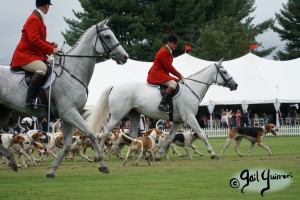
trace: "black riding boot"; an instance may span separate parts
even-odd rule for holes
[[[28,87],[27,97],[26,100],[26,107],[29,108],[46,108],[47,106],[42,103],[39,100],[38,102],[37,95],[39,90],[41,86],[42,81],[44,78],[44,76],[38,73],[34,73],[34,75],[33,75],[30,83]]]
[[[174,89],[172,87],[168,87],[165,91],[165,94],[163,96],[158,108],[159,110],[169,113],[169,105],[168,103],[169,99],[173,94],[174,93]]]

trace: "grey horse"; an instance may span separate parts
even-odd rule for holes
[[[72,133],[75,127],[88,135],[91,140],[95,154],[95,161],[99,161],[99,169],[101,172],[108,173],[108,169],[105,164],[103,156],[101,155],[95,139],[94,132],[90,129],[80,113],[84,108],[87,101],[88,93],[88,85],[92,77],[96,61],[96,57],[100,54],[114,59],[119,64],[126,63],[128,57],[127,53],[119,43],[115,36],[108,26],[109,19],[106,19],[88,29],[74,46],[65,55],[60,57],[65,61],[58,63],[55,69],[56,78],[52,85],[51,96],[51,112],[55,118],[60,118],[64,126],[63,134],[64,144],[62,151],[53,162],[49,171],[46,175],[49,179],[55,177],[55,172],[61,162],[68,152],[72,144]],[[25,109],[25,100],[27,91],[27,87],[24,83],[24,74],[18,74],[12,73],[9,67],[0,67],[0,129],[4,126],[10,117],[13,110],[22,113],[39,117],[43,117],[47,116],[47,111],[42,109]],[[47,89],[45,94],[49,95],[49,89]]]
[[[15,160],[14,157],[13,153],[8,149],[4,147],[0,144],[0,155],[2,155],[6,157],[9,161],[9,164],[8,164],[11,169],[17,172],[18,170],[18,168]]]
[[[110,132],[123,117],[128,116],[130,119],[130,134],[133,138],[137,137],[137,132],[141,113],[153,119],[161,119],[170,120],[170,115],[157,109],[161,98],[160,92],[156,87],[150,86],[144,83],[136,82],[128,82],[117,85],[107,87],[100,96],[99,100],[93,109],[89,110],[85,114],[87,116],[87,122],[94,131],[99,130],[107,118],[108,114],[110,114],[109,122],[105,125],[104,130],[100,144],[100,153],[103,153],[105,139]],[[161,159],[161,154],[167,149],[174,138],[177,131],[183,122],[188,124],[197,134],[199,138],[203,141],[212,159],[219,159],[213,150],[204,132],[200,127],[195,117],[200,103],[210,86],[214,84],[226,87],[232,90],[236,90],[238,85],[231,75],[226,70],[222,65],[222,59],[219,63],[215,63],[192,75],[186,78],[184,83],[180,83],[181,90],[179,92],[173,99],[173,124],[171,128],[169,137],[166,142],[161,148],[156,156],[157,161]]]

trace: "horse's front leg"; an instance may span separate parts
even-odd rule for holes
[[[209,143],[207,138],[204,132],[200,127],[195,117],[196,116],[191,115],[187,118],[186,122],[190,127],[193,130],[197,133],[199,138],[203,141],[206,147],[208,152],[212,155],[211,158],[214,159],[219,159],[215,152],[213,150],[210,144]]]
[[[159,150],[155,156],[155,160],[158,161],[162,160],[161,159],[161,155],[164,154],[169,147],[172,142],[174,139],[177,132],[180,127],[181,123],[175,122],[173,122],[173,124],[171,128],[170,133],[165,142]]]
[[[69,112],[63,113],[62,113],[63,118],[61,118],[62,120],[67,122],[74,127],[78,127],[77,128],[88,136],[92,144],[94,150],[95,156],[95,161],[99,161],[99,168],[98,166],[99,171],[100,171],[104,173],[109,173],[109,171],[105,163],[103,153],[100,152],[99,147],[96,141],[95,133],[90,129],[85,121],[77,110],[70,110]],[[68,117],[71,116],[73,117]]]
[[[67,122],[63,121],[63,127],[64,125],[63,132],[63,146],[62,150],[59,154],[54,160],[52,163],[51,167],[48,173],[46,174],[47,178],[54,178],[55,176],[55,172],[58,167],[63,159],[65,158],[69,151],[71,147],[72,143],[72,137],[73,131],[74,129],[72,125],[71,125]]]

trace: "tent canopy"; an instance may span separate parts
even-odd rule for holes
[[[236,81],[239,85],[237,91],[230,91],[228,88],[212,85],[208,91],[200,105],[204,106],[209,105],[255,104],[273,103],[277,102],[284,103],[300,103],[300,93],[295,91],[296,87],[300,85],[300,80],[298,77],[300,70],[300,58],[288,61],[276,61],[261,58],[251,53],[249,53],[244,56],[233,60],[223,61],[223,65]],[[108,86],[123,83],[129,81],[133,81],[146,82],[148,72],[153,62],[142,62],[129,59],[127,63],[123,65],[117,65],[114,60],[109,60],[96,64],[94,73],[89,86],[89,95],[86,107],[88,108],[94,106],[98,100],[102,90]],[[218,61],[205,61],[186,54],[181,55],[181,56],[174,58],[173,65],[186,77],[212,64]]]

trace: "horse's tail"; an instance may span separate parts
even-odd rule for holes
[[[232,115],[231,117],[232,110],[231,110],[225,115],[227,115],[226,118],[226,123],[228,127],[229,130],[233,129],[232,128],[231,123],[231,119]]]
[[[86,119],[87,123],[89,126],[94,132],[94,133],[99,132],[99,131],[102,127],[105,120],[109,113],[109,108],[108,99],[110,92],[113,87],[114,86],[108,86],[102,93],[96,105],[91,109],[85,112],[84,117],[88,117]]]

